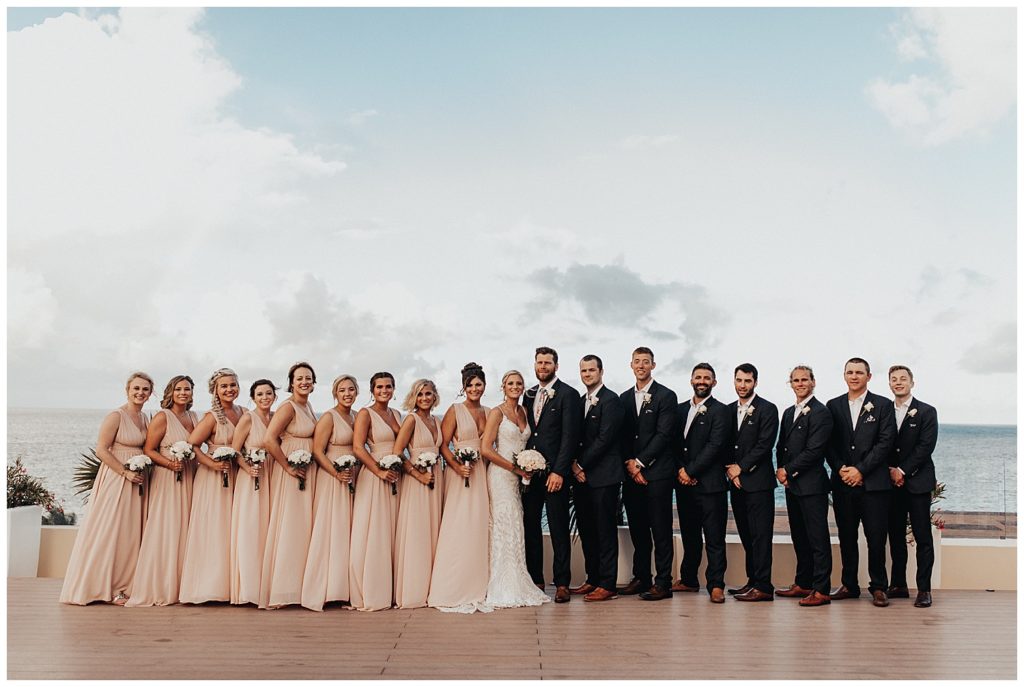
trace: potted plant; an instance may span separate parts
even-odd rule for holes
[[[52,492],[47,489],[40,479],[29,475],[19,455],[14,463],[7,466],[8,549],[8,576],[33,577],[37,574],[42,517],[43,511],[60,510]]]

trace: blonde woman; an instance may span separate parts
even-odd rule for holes
[[[139,486],[145,482],[143,474],[130,471],[124,466],[130,458],[142,454],[148,427],[148,418],[142,408],[150,397],[154,387],[152,377],[142,372],[133,372],[128,378],[125,388],[127,402],[106,416],[102,422],[95,451],[101,462],[91,494],[88,512],[75,540],[60,597],[62,603],[82,605],[98,601],[124,605],[130,595],[140,547],[145,516],[145,495],[139,493]]]
[[[409,412],[398,433],[395,444],[395,453],[400,456],[408,449],[408,456],[403,462],[404,475],[401,485],[395,540],[395,603],[398,608],[419,608],[425,606],[430,586],[431,572],[441,520],[443,497],[440,449],[442,434],[440,423],[430,412],[438,406],[440,400],[435,383],[427,378],[415,381],[403,404],[403,409]],[[417,463],[422,457],[432,455],[435,462],[432,466],[418,468]]]

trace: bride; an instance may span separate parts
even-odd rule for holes
[[[520,478],[526,474],[511,462],[515,454],[523,450],[530,432],[525,411],[519,401],[525,389],[524,377],[518,371],[512,370],[503,375],[501,386],[505,398],[501,404],[490,410],[481,442],[483,456],[491,465],[487,472],[487,480],[490,499],[490,536],[489,577],[485,604],[495,608],[506,608],[539,605],[552,600],[534,584],[526,568],[522,504],[519,490]]]

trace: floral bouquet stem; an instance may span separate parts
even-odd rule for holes
[[[378,461],[378,467],[383,470],[390,471],[396,471],[401,464],[401,458],[393,454],[388,454]],[[391,490],[392,495],[397,495],[397,486],[395,482],[390,482]]]
[[[211,456],[214,461],[221,463],[237,459],[237,453],[231,447],[225,446],[217,448]],[[222,487],[227,489],[230,485],[228,471],[222,471]]]
[[[356,459],[354,456],[346,454],[333,459],[332,460],[332,464],[334,465],[336,472],[341,472],[344,470],[353,470],[356,464]],[[351,479],[348,483],[348,487],[350,494],[355,494],[355,488]]]
[[[312,454],[308,451],[301,449],[297,449],[288,455],[287,460],[288,464],[294,468],[306,468],[310,465],[312,458]],[[306,482],[304,477],[298,477],[298,487],[300,491],[305,491]]]

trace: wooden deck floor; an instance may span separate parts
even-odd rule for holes
[[[817,609],[799,608],[794,600],[747,604],[730,600],[718,607],[709,603],[706,595],[679,595],[663,602],[643,602],[631,596],[600,604],[586,604],[577,596],[571,603],[464,616],[449,615],[428,609],[360,613],[334,608],[319,614],[296,608],[267,611],[223,605],[128,609],[104,605],[70,607],[57,603],[61,579],[15,578],[8,579],[8,679],[372,679],[503,679],[697,679],[720,678],[747,679],[943,679],[1016,678],[1016,592],[939,591],[932,609],[915,609],[909,600],[897,600],[887,609],[875,609],[866,597]]]

